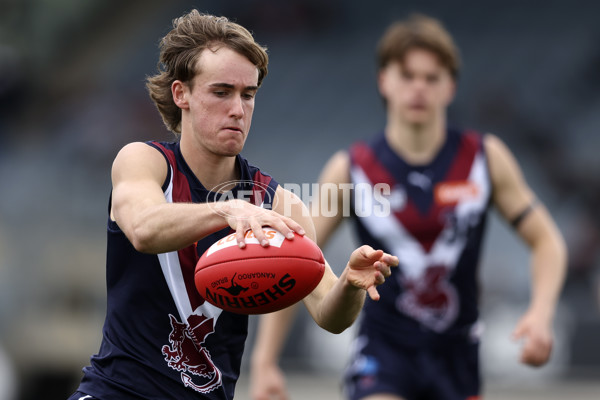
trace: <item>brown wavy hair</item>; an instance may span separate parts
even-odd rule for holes
[[[158,65],[158,74],[146,78],[146,87],[167,128],[178,136],[181,132],[181,110],[174,102],[172,97],[171,86],[174,81],[190,82],[196,74],[196,63],[201,52],[205,49],[217,46],[224,46],[233,50],[244,56],[257,67],[259,72],[258,81],[259,87],[268,72],[268,56],[265,48],[257,43],[252,35],[247,29],[236,23],[230,21],[225,17],[219,17],[207,14],[203,14],[194,9],[188,13],[173,20],[173,29],[162,38],[159,45],[160,53]]]
[[[404,58],[409,50],[416,48],[420,48],[430,51],[436,55],[443,66],[447,68],[455,80],[458,78],[461,61],[458,48],[455,44],[453,39],[442,23],[435,19],[422,14],[412,14],[408,19],[396,22],[390,25],[378,43],[377,52],[377,63],[380,70],[385,67],[392,61],[398,61],[403,62]]]

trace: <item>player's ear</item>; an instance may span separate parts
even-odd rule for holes
[[[388,71],[384,68],[383,68],[378,71],[377,78],[378,89],[380,94],[384,99],[387,98],[386,92],[387,82],[387,77],[386,71]]]
[[[188,99],[189,91],[188,87],[184,83],[179,80],[175,80],[171,86],[171,90],[174,102],[179,108],[184,109],[188,109],[189,107]]]
[[[454,99],[456,94],[457,88],[457,83],[455,79],[451,79],[447,91],[447,105],[449,105]]]

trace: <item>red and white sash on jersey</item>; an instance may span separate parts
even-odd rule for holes
[[[169,315],[171,321],[172,329],[169,339],[169,345],[162,346],[162,352],[169,367],[181,372],[181,379],[184,385],[200,393],[209,393],[222,385],[222,374],[212,361],[209,351],[203,345],[205,338],[213,332],[218,319],[223,310],[207,302],[203,302],[194,309],[188,291],[190,282],[186,282],[183,275],[179,251],[174,251],[157,255],[166,281],[179,314],[179,320],[175,316]],[[167,202],[173,203],[173,183],[174,171],[170,165],[171,171],[169,185],[164,194]]]

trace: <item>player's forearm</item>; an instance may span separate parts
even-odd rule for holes
[[[550,320],[553,318],[555,308],[563,286],[566,270],[567,251],[564,241],[560,235],[556,235],[551,238],[540,242],[532,250],[532,293],[530,309],[542,315]]]
[[[366,295],[365,289],[358,288],[349,283],[346,277],[348,271],[347,267],[320,304],[318,315],[315,319],[319,326],[333,333],[340,333],[352,325],[358,316],[363,306]]]
[[[214,232],[227,226],[227,223],[221,211],[225,203],[202,204],[170,203],[165,203],[148,207],[126,222],[126,226],[122,228],[135,248],[141,252],[155,254],[178,250],[187,246]]]

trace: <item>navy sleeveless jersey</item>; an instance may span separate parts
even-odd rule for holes
[[[367,300],[362,317],[370,329],[379,329],[388,332],[408,345],[421,346],[443,337],[458,333],[468,333],[478,319],[477,299],[478,295],[477,269],[483,233],[491,196],[491,182],[481,134],[471,132],[461,132],[448,128],[446,142],[430,164],[415,166],[408,164],[390,148],[383,133],[366,142],[355,143],[350,149],[351,177],[354,189],[353,204],[355,226],[361,242],[383,250],[399,257],[399,268],[392,268],[392,276],[378,288],[382,298],[377,302]]]
[[[229,228],[214,233],[193,245],[175,252],[154,255],[137,252],[119,227],[109,216],[107,255],[107,315],[103,329],[103,338],[98,354],[91,357],[91,365],[84,368],[84,376],[78,390],[101,399],[233,399],[235,384],[238,378],[247,331],[248,317],[224,311],[204,301],[195,288],[194,271],[199,256],[213,243],[231,232]],[[168,175],[163,188],[167,201],[200,203],[222,199],[224,195],[207,190],[197,179],[181,155],[178,143],[148,142],[165,156],[168,166]],[[241,180],[225,198],[243,198],[259,206],[270,207],[278,183],[251,165],[241,156],[236,156]]]

